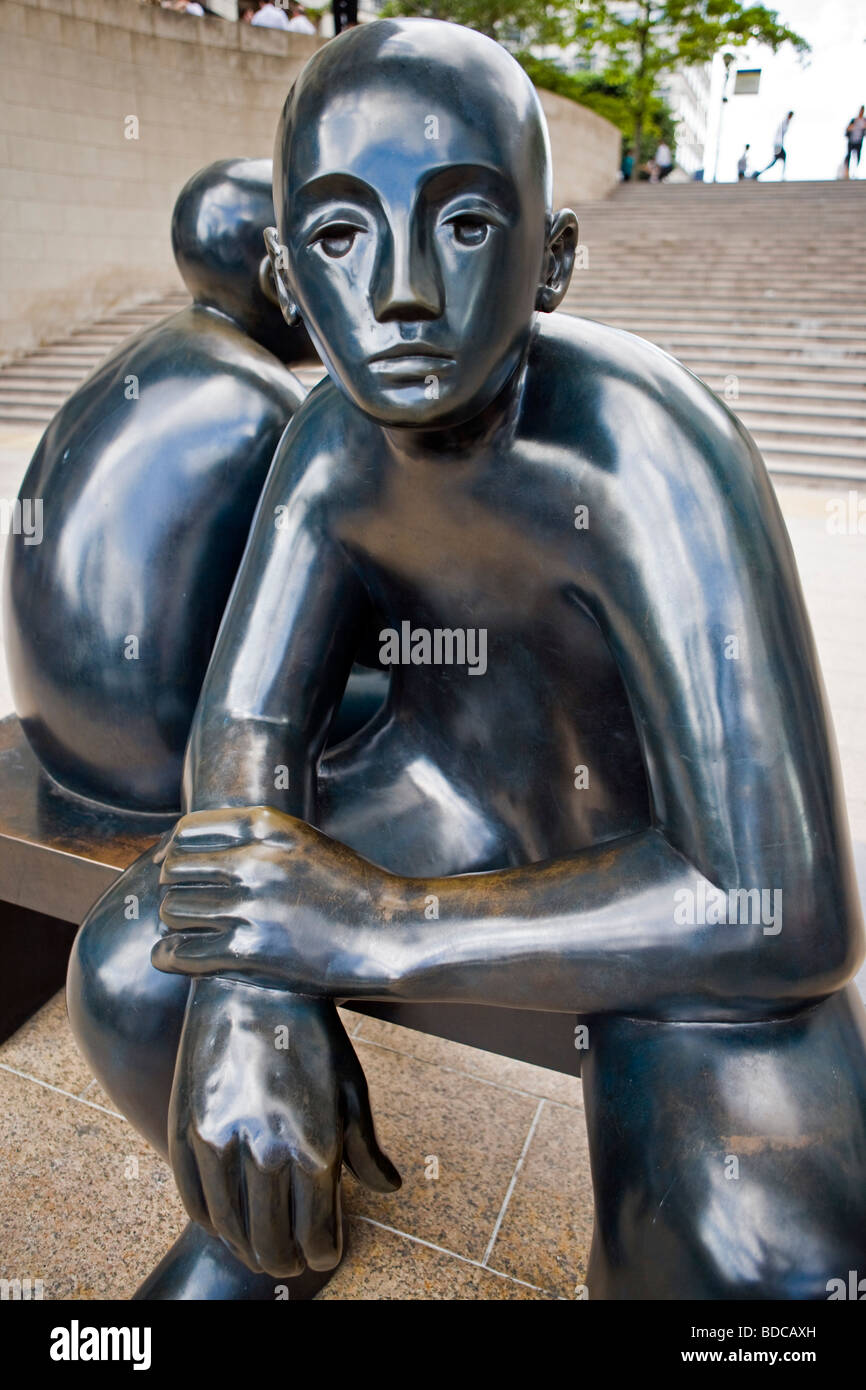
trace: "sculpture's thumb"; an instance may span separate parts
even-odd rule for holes
[[[356,1178],[370,1189],[380,1192],[393,1192],[401,1187],[402,1181],[397,1169],[380,1147],[377,1140],[365,1084],[362,1093],[354,1081],[345,1081],[343,1086],[344,1110],[343,1161]]]

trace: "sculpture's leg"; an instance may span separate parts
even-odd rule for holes
[[[77,935],[70,960],[66,992],[70,1022],[79,1047],[99,1081],[118,1108],[164,1158],[168,1157],[167,1118],[177,1050],[189,989],[187,978],[156,971],[149,958],[158,934],[158,870],[151,851],[137,861],[97,903]],[[252,1273],[217,1239],[192,1222],[135,1296],[140,1299],[308,1299],[326,1283],[334,1271],[306,1271],[296,1278],[280,1280]]]
[[[847,1282],[851,1269],[866,1274],[866,1015],[856,989],[849,988],[783,1021],[742,1024],[663,1023],[614,1016],[590,1020],[590,1043],[582,1068],[597,1213],[588,1281],[590,1299],[827,1299],[834,1279]]]

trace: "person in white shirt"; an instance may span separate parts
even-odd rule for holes
[[[252,16],[250,23],[257,27],[267,27],[275,29],[289,30],[291,26],[285,11],[266,0]]]
[[[661,142],[657,148],[654,159],[654,163],[655,167],[653,177],[653,181],[662,181],[671,173],[673,166],[673,158],[670,149],[665,142]]]
[[[289,6],[289,11],[291,16],[287,27],[291,31],[311,35],[315,34],[316,30],[314,25],[304,12],[301,4],[293,4]]]
[[[784,181],[786,174],[786,157],[785,142],[787,131],[794,113],[790,110],[780,123],[774,138],[774,156],[770,163],[763,169],[754,173],[751,178],[757,179],[771,168],[778,162],[782,163],[782,177]]]

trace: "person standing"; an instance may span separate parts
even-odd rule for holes
[[[291,3],[289,7],[289,21],[287,27],[289,31],[315,36],[316,28],[299,3]]]
[[[661,142],[657,148],[654,160],[656,172],[656,181],[663,181],[671,172],[673,168],[673,159],[670,148],[665,142]]]
[[[786,178],[786,156],[785,141],[790,122],[794,115],[794,111],[789,111],[780,123],[774,138],[774,153],[773,158],[765,168],[752,174],[752,178],[757,180],[761,175],[769,171],[777,162],[781,161],[783,167],[782,172],[782,180]]]
[[[332,6],[335,34],[336,35],[351,27],[355,27],[358,22],[358,0],[332,0]]]
[[[290,28],[289,19],[284,9],[280,8],[266,0],[266,3],[260,4],[258,9],[252,16],[250,22],[252,26],[286,30]]]
[[[862,104],[856,116],[851,119],[846,128],[847,150],[845,162],[847,178],[851,176],[852,155],[859,171],[860,161],[863,141],[866,130],[866,115],[864,115],[864,107]]]
[[[738,181],[744,180],[747,176],[750,144],[746,143],[737,163],[737,173]]]

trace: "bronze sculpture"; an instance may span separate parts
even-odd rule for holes
[[[554,316],[570,277],[577,227],[570,211],[554,212],[543,114],[524,72],[493,41],[439,22],[384,20],[344,34],[312,58],[289,95],[277,135],[272,263],[286,318],[299,311],[332,376],[309,395],[280,444],[204,684],[187,751],[184,818],[98,902],[79,934],[69,971],[69,1014],[84,1054],[115,1103],[170,1160],[192,1223],[139,1297],[273,1297],[275,1281],[306,1297],[340,1259],[340,1162],[383,1191],[399,1180],[375,1139],[363,1077],[335,1010],[335,999],[463,1000],[583,1016],[590,1038],[583,1071],[596,1203],[590,1297],[817,1298],[866,1255],[866,1023],[850,981],[864,952],[836,754],[793,555],[768,477],[751,438],[721,403],[677,362],[641,340],[597,324]],[[393,664],[387,706],[348,742],[324,751],[349,670],[373,630]],[[134,922],[121,909],[130,893],[141,908]],[[275,1030],[288,1027],[289,1050],[274,1047]]]
[[[38,758],[57,781],[79,795],[131,809],[165,813],[179,808],[183,752],[210,652],[269,464],[280,435],[306,393],[284,364],[313,354],[304,330],[286,325],[277,307],[261,236],[272,216],[271,161],[234,159],[211,164],[188,181],[175,203],[171,231],[175,258],[194,303],[123,344],[67,400],[41,439],[22,486],[22,497],[42,499],[45,535],[39,546],[11,537],[5,582],[6,636],[16,710]]]

